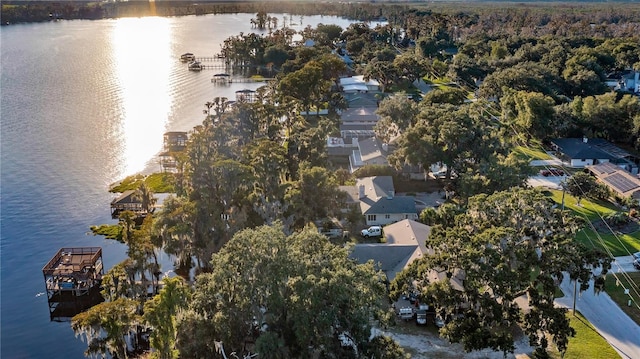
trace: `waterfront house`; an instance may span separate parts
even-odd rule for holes
[[[159,154],[160,164],[163,172],[177,172],[177,162],[175,157],[177,153],[183,152],[186,148],[188,140],[188,133],[180,131],[173,131],[171,132],[166,132],[163,137],[163,151]]]
[[[137,195],[135,190],[127,190],[118,197],[111,201],[111,216],[115,219],[119,218],[120,213],[124,211],[131,211],[135,213],[138,217],[142,217],[146,216],[147,212],[143,207],[142,199]],[[153,207],[149,211],[153,213]]]

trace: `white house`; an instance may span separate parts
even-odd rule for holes
[[[360,76],[355,76],[343,78],[340,78],[340,85],[345,93],[371,92],[379,92],[380,88],[379,82],[373,79],[365,80],[363,75],[358,75]]]
[[[607,86],[614,90],[629,91],[637,93],[640,93],[640,72],[631,70],[626,70],[628,71],[617,72],[609,74],[605,82]]]
[[[583,138],[564,138],[551,140],[552,147],[559,153],[562,160],[569,162],[572,167],[579,168],[607,162],[611,162],[633,174],[638,174],[637,159],[628,152],[603,139],[597,138],[589,139],[585,137]]]
[[[561,158],[570,163],[571,167],[582,168],[594,164],[608,162],[613,159],[613,156],[589,144],[589,140],[585,138],[564,138],[551,140],[553,148],[559,153]]]
[[[365,219],[366,225],[383,225],[397,222],[406,219],[416,220],[418,217],[415,200],[414,196],[396,196],[393,184],[393,180],[391,176],[376,176],[362,178],[357,180],[356,185],[360,209]]]

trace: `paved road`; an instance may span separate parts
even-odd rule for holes
[[[624,359],[636,359],[640,358],[640,326],[628,317],[606,293],[594,294],[591,282],[591,287],[586,291],[578,295],[576,302],[576,308],[596,329]],[[556,304],[572,309],[573,305],[574,284],[571,283],[567,274],[560,286],[566,296],[556,299]]]
[[[619,257],[615,257],[615,261],[613,262],[612,263],[611,272],[617,273],[621,271],[629,272],[633,272],[638,271],[633,265],[633,258],[630,254],[629,256]]]

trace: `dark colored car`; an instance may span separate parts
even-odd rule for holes
[[[547,169],[544,169],[540,171],[540,173],[541,175],[546,177],[551,176],[564,176],[564,174],[565,174],[563,170],[555,168],[551,168]]]

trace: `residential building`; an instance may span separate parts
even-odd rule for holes
[[[551,140],[552,147],[563,161],[569,162],[571,167],[582,168],[588,166],[607,162],[611,162],[625,169],[633,174],[638,174],[638,159],[626,151],[618,147],[603,139],[595,138],[590,139],[585,137],[583,138],[564,138]]]
[[[413,220],[407,219],[388,225],[383,228],[385,239],[385,243],[368,243],[356,244],[353,248],[349,256],[359,263],[365,263],[371,260],[374,262],[379,270],[383,271],[389,281],[393,280],[402,270],[406,268],[414,261],[426,256],[433,255],[433,251],[428,244],[431,227]],[[464,275],[461,271],[457,271],[455,275],[449,279],[454,289],[461,290],[463,289],[462,283],[464,279]],[[432,270],[428,275],[431,282],[447,279],[447,274],[443,271]]]
[[[609,188],[618,196],[622,198],[626,198],[630,197],[640,201],[640,179],[618,166],[610,162],[609,162],[599,164],[586,167],[598,180]]]
[[[353,139],[353,143],[357,146],[352,152],[352,154],[349,159],[350,161],[350,169],[351,173],[355,172],[358,169],[366,165],[388,165],[387,159],[388,147],[375,137],[364,139],[364,140]]]
[[[412,219],[414,220],[418,218],[415,199],[413,196],[396,196],[392,176],[376,176],[362,178],[357,180],[356,185],[360,210],[365,220],[366,225],[384,225],[400,221],[404,219]]]

